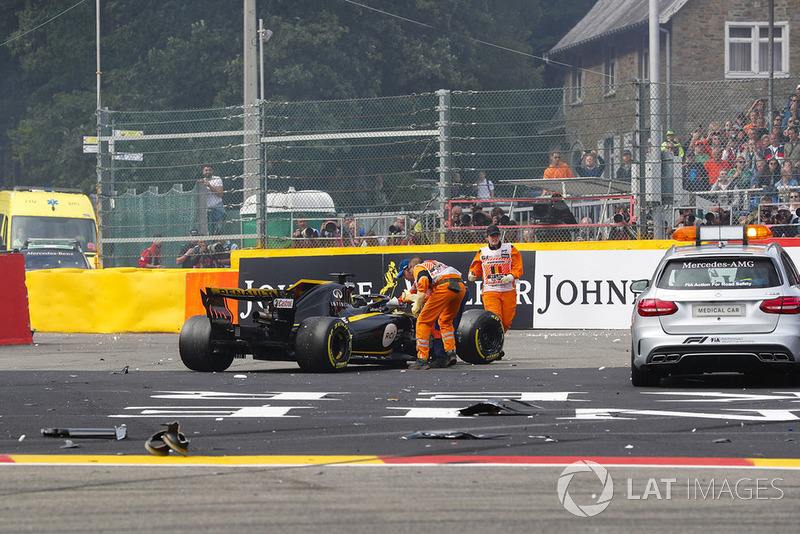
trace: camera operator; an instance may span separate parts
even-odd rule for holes
[[[462,228],[471,226],[471,216],[463,211],[462,205],[457,204],[452,206],[449,213],[449,228],[446,233],[445,240],[448,243],[465,243],[471,241],[468,239],[470,232]]]
[[[389,233],[392,235],[405,235],[405,222],[404,218],[400,217],[393,224],[389,226]]]
[[[471,217],[467,214],[467,224],[464,224],[463,212],[463,208],[459,205],[453,205],[450,211],[449,224],[452,229],[454,227],[469,226],[471,221]]]
[[[322,224],[319,230],[319,236],[325,238],[339,237],[341,234],[340,224],[334,213],[329,213],[326,215],[326,219]]]
[[[774,237],[795,237],[797,234],[797,227],[791,224],[792,219],[792,215],[789,210],[785,208],[780,208],[774,217],[774,224],[771,228]]]
[[[491,218],[483,211],[483,207],[482,203],[476,202],[470,206],[472,214],[471,218],[473,226],[489,226],[492,222]]]
[[[720,208],[713,208],[712,211],[707,212],[704,217],[705,221],[704,225],[725,225],[729,224],[729,215],[723,208],[719,207]]]
[[[550,216],[551,220],[548,224],[567,224],[574,225],[578,223],[570,209],[564,201],[562,195],[558,193],[551,193],[552,210]]]
[[[685,226],[696,226],[696,218],[694,214],[692,209],[682,209],[674,225],[673,230]]]
[[[406,218],[401,216],[397,218],[393,224],[389,226],[389,234],[393,237],[390,237],[389,244],[398,245],[405,245],[412,244],[412,236],[406,232]],[[413,225],[413,221],[409,223]]]
[[[193,268],[198,263],[200,250],[199,243],[199,232],[195,228],[189,231],[190,241],[182,246],[178,256],[176,259],[176,265],[180,268]]]
[[[625,219],[625,214],[621,212],[616,212],[613,217],[614,226],[610,228],[609,235],[609,240],[628,240],[633,238],[629,231],[629,222]]]
[[[196,247],[196,251],[193,256],[196,258],[193,268],[213,268],[220,267],[216,259],[216,255],[213,253],[205,240],[200,240]]]
[[[220,237],[206,249],[211,256],[215,267],[230,267],[231,263],[231,250],[237,247],[228,241]]]
[[[308,227],[305,214],[299,211],[296,215],[297,230],[292,234],[294,247],[308,247],[312,245],[308,240],[320,237],[319,233],[316,229]]]
[[[296,219],[297,229],[292,236],[295,238],[312,238],[319,237],[319,232],[315,229],[308,227],[306,219],[304,213],[297,213]]]

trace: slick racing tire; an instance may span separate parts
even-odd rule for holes
[[[189,318],[181,329],[179,340],[179,351],[182,362],[191,370],[202,372],[221,372],[226,370],[232,363],[234,356],[229,353],[214,353],[211,344],[211,326],[208,317],[204,315],[197,315]]]
[[[456,351],[459,358],[468,363],[475,364],[487,364],[499,358],[502,352],[504,341],[504,330],[500,318],[492,312],[484,310],[475,309],[464,312],[456,334]]]
[[[302,370],[309,372],[334,372],[343,370],[348,364],[352,349],[352,336],[346,323],[339,318],[333,317],[318,316],[305,319],[299,326],[296,337],[295,354],[299,365]]]

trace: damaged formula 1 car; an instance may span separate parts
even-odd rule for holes
[[[251,354],[256,360],[296,361],[302,370],[310,372],[334,372],[343,370],[349,363],[376,363],[391,366],[405,367],[405,362],[415,360],[415,318],[409,311],[410,306],[381,295],[354,295],[355,284],[346,281],[350,273],[332,273],[339,281],[300,280],[284,289],[207,288],[200,293],[207,315],[190,316],[180,332],[179,350],[182,361],[190,369],[203,372],[225,371],[235,358]],[[472,364],[487,364],[500,357],[504,340],[504,331],[500,319],[493,313],[483,310],[468,310],[463,315],[456,334],[457,355],[464,361]],[[237,301],[250,301],[257,305],[247,318],[235,322],[237,312],[228,305]]]

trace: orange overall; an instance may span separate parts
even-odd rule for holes
[[[518,250],[509,243],[502,243],[497,250],[492,250],[489,246],[483,247],[476,255],[470,267],[470,271],[477,277],[483,279],[482,294],[484,309],[494,313],[501,319],[505,332],[509,329],[515,314],[517,297],[515,281],[523,275],[523,268],[521,256]],[[514,281],[507,283],[502,283],[501,279],[509,274],[513,275]]]
[[[443,344],[446,351],[455,351],[455,336],[453,322],[458,313],[465,291],[460,272],[453,268],[439,262],[429,260],[416,265],[413,269],[413,273],[417,291],[426,295],[425,304],[421,311],[416,324],[416,335],[417,357],[425,360],[429,359],[430,343],[430,337],[437,319],[440,327]],[[457,287],[459,292],[453,291]]]

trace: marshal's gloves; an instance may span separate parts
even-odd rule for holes
[[[411,296],[413,303],[411,311],[413,315],[418,316],[424,304],[425,295],[422,293],[416,293]]]
[[[470,282],[474,282],[477,278],[477,276],[470,270],[468,274],[468,279]]]
[[[508,275],[504,275],[501,279],[501,283],[506,284],[513,282],[514,278],[515,277],[511,274],[506,274]]]
[[[411,302],[413,299],[413,295],[415,295],[408,290],[404,290],[399,299],[400,301],[407,302]]]

